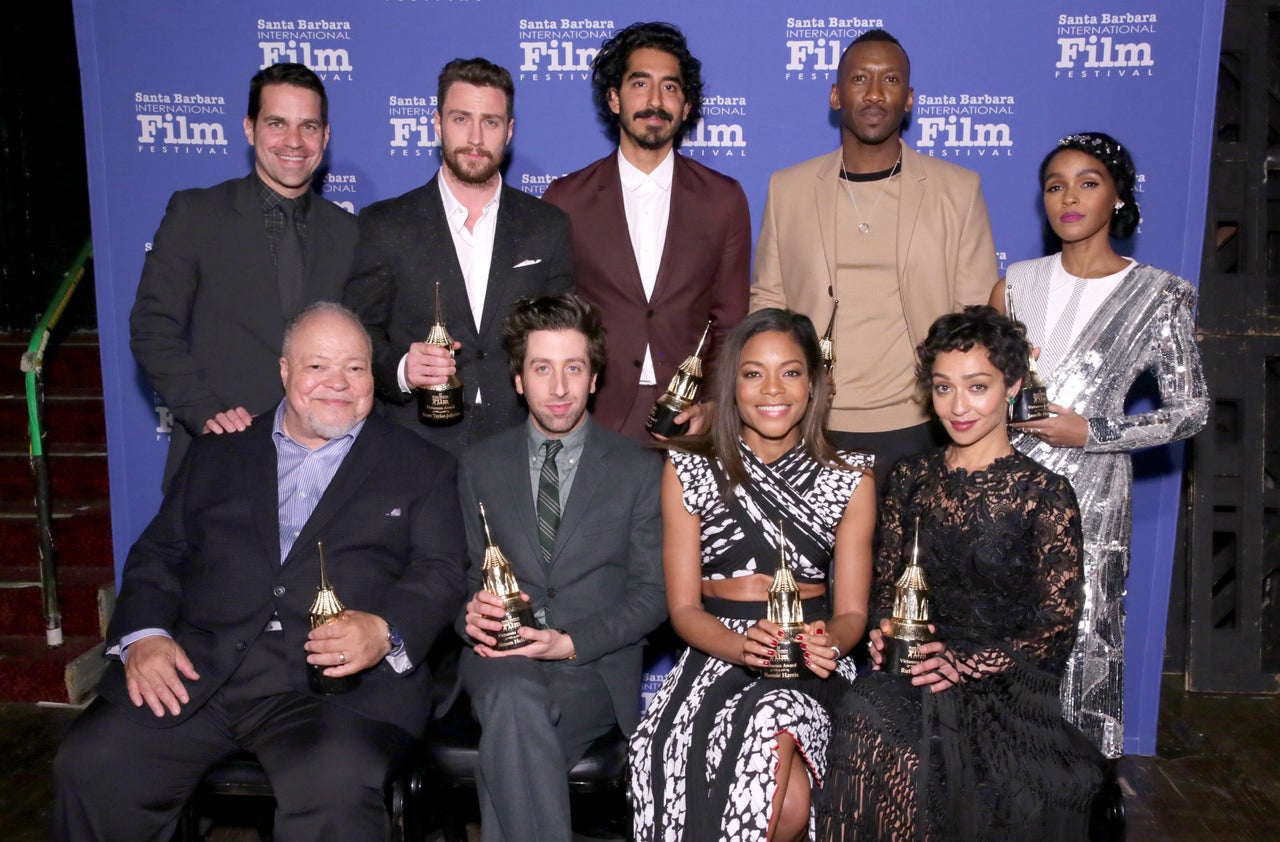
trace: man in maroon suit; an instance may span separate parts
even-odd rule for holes
[[[635,23],[605,42],[593,64],[594,101],[602,118],[618,138],[618,151],[550,184],[544,198],[569,214],[576,288],[601,309],[609,338],[610,359],[599,380],[593,420],[639,441],[652,440],[644,428],[649,413],[682,361],[693,352],[709,319],[713,322],[709,347],[704,350],[704,364],[711,363],[724,335],[747,313],[751,233],[747,198],[738,182],[676,153],[677,141],[699,120],[702,95],[701,62],[691,54],[681,30],[667,23]],[[690,420],[694,433],[703,427],[700,407],[696,404],[675,420]]]

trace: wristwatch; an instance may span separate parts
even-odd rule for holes
[[[388,623],[386,635],[386,639],[391,648],[389,654],[396,654],[403,650],[404,646],[404,640],[402,634],[396,629]]]

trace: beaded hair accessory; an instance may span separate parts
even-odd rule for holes
[[[1090,154],[1100,154],[1112,158],[1124,151],[1123,146],[1117,142],[1109,142],[1101,137],[1082,134],[1073,134],[1062,138],[1058,142],[1058,147],[1085,147],[1095,151],[1091,151]]]

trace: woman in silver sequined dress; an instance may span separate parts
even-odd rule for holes
[[[1005,310],[1007,300],[1040,350],[1036,366],[1046,383],[1052,417],[1016,425],[1013,445],[1045,466],[1071,480],[1083,514],[1086,593],[1077,642],[1065,670],[1062,688],[1063,714],[1094,739],[1108,757],[1120,756],[1124,749],[1123,716],[1124,598],[1131,539],[1132,451],[1189,437],[1205,426],[1209,400],[1194,335],[1195,288],[1176,275],[1117,254],[1110,240],[1130,238],[1139,221],[1133,161],[1128,151],[1110,135],[1090,132],[1065,136],[1041,164],[1040,179],[1047,220],[1062,244],[1061,253],[1013,264],[992,293],[992,305]],[[1124,400],[1137,377],[1146,371],[1156,376],[1162,406],[1147,413],[1125,415]]]

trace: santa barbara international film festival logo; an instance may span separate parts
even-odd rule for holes
[[[701,119],[685,134],[679,146],[679,151],[688,157],[701,158],[742,158],[747,156],[747,142],[744,131],[743,123],[748,111],[747,98],[743,96],[710,95],[703,98]]]
[[[917,137],[913,144],[919,152],[938,158],[1011,157],[1014,146],[1012,124],[1016,105],[1014,96],[982,92],[937,94],[917,92],[911,118]]]
[[[329,171],[324,176],[321,186],[321,192],[324,198],[350,213],[356,214],[355,200],[359,185],[358,178],[355,174]]]
[[[789,17],[785,19],[784,37],[787,60],[784,69],[785,79],[800,81],[834,81],[841,54],[847,45],[868,30],[885,27],[882,18],[841,17],[832,15],[823,17]]]
[[[134,91],[135,117],[138,125],[137,152],[169,154],[228,155],[227,127],[231,126],[236,133],[241,132],[240,119],[227,120],[227,104],[224,96],[205,93],[170,91]]]
[[[519,63],[515,81],[542,82],[575,81],[590,81],[593,64],[603,42],[614,34],[616,27],[612,19],[520,19],[518,24]]]
[[[391,93],[386,98],[390,131],[389,153],[392,158],[408,158],[433,157],[441,144],[433,120],[437,110],[437,96],[411,92]]]
[[[1055,19],[1056,43],[1054,77],[1061,79],[1096,79],[1127,80],[1154,76],[1155,62],[1152,42],[1157,37],[1158,17],[1156,13],[1109,13],[1058,14]]]
[[[269,19],[257,18],[255,30],[262,68],[279,63],[300,63],[313,70],[325,84],[353,80],[353,71],[350,52],[352,29],[350,21],[339,20],[298,18],[292,19]]]

